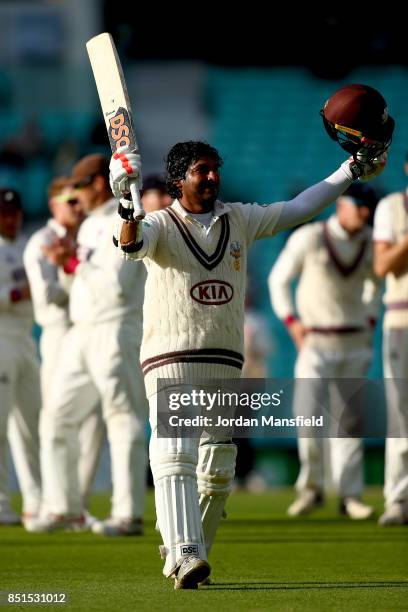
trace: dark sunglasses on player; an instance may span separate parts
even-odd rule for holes
[[[95,178],[96,174],[92,174],[82,178],[77,181],[78,182],[73,183],[73,187],[76,189],[80,189],[88,186],[91,185]]]
[[[62,194],[58,196],[57,195],[56,200],[60,203],[65,203],[72,207],[78,204],[79,202],[78,198],[71,194]]]

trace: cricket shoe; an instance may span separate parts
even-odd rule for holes
[[[348,497],[341,500],[340,505],[340,513],[348,517],[353,520],[365,520],[373,516],[375,511],[373,507],[363,503],[357,498],[352,497]]]
[[[110,536],[136,536],[143,535],[143,521],[141,518],[127,519],[122,519],[111,517],[103,521],[96,521],[91,528],[94,534]]]
[[[381,516],[379,519],[378,524],[382,526],[396,526],[401,525],[408,524],[408,507],[403,508],[408,504],[405,502],[397,502],[390,505]]]
[[[19,525],[21,524],[21,520],[19,515],[15,512],[9,508],[5,508],[7,509],[0,510],[0,525],[8,526]]]
[[[293,517],[310,514],[314,510],[320,508],[324,504],[323,496],[321,492],[313,489],[307,488],[301,492],[293,503],[289,507],[287,511],[288,515]]]
[[[197,589],[199,584],[201,584],[207,579],[210,574],[211,570],[210,566],[207,561],[205,561],[196,556],[192,555],[182,558],[176,570],[174,588],[175,590],[184,589]]]
[[[56,531],[60,531],[81,532],[89,530],[89,526],[87,523],[84,515],[71,516],[67,515],[51,515],[27,517],[24,521],[25,530],[31,533],[50,533]]]
[[[89,511],[85,510],[84,510],[83,514],[85,521],[85,522],[89,529],[91,529],[94,523],[98,522],[98,519],[94,516],[89,513]]]

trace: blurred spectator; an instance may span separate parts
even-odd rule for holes
[[[143,186],[141,193],[143,207],[146,213],[148,213],[164,209],[172,203],[172,197],[168,194],[165,181],[160,175],[148,175],[143,181]]]
[[[3,146],[0,150],[0,165],[12,168],[19,169],[23,168],[29,162],[37,159],[46,155],[45,142],[40,126],[35,118],[31,118],[25,122],[20,131],[12,136],[4,142]]]

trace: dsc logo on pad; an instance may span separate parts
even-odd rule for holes
[[[198,549],[198,545],[183,545],[185,546],[181,546],[181,555],[197,555],[197,557],[199,553]]]

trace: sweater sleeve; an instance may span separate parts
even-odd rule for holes
[[[268,284],[271,302],[273,308],[277,316],[282,320],[294,315],[296,311],[292,296],[291,286],[293,281],[300,276],[302,269],[304,258],[307,252],[311,234],[312,226],[305,226],[294,232],[287,242],[270,273],[268,279]]]
[[[283,203],[282,210],[274,231],[276,232],[292,227],[305,222],[318,214],[339,197],[350,185],[352,181],[346,171],[343,164],[338,170],[322,181],[301,192],[298,196],[291,200]]]

